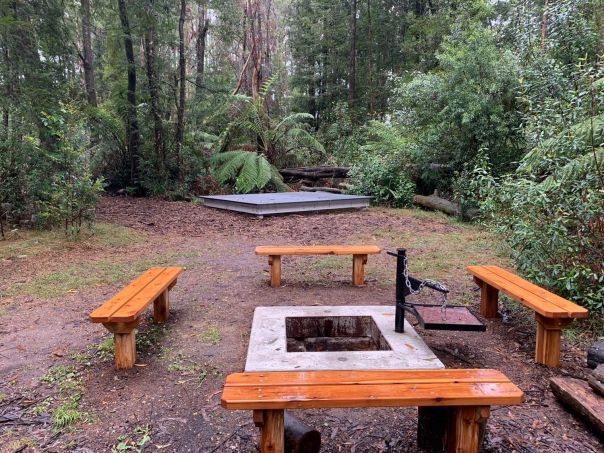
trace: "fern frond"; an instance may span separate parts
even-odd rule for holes
[[[572,160],[562,167],[558,169],[541,183],[542,187],[547,190],[552,189],[560,183],[571,180],[582,178],[585,174],[595,172],[598,164],[600,171],[604,171],[604,148],[596,148],[595,153],[591,151],[577,158]]]
[[[292,125],[296,125],[302,122],[315,120],[311,114],[307,113],[294,113],[289,115],[281,120],[275,127],[275,129],[279,129],[283,126]]]
[[[230,151],[222,153],[218,153],[214,155],[212,160],[216,167],[215,172],[216,177],[221,184],[225,184],[236,176],[238,172],[248,157],[248,154],[255,154],[244,151]]]
[[[236,181],[236,188],[238,192],[245,193],[249,193],[258,187],[258,161],[260,157],[257,153],[248,152],[246,156]]]

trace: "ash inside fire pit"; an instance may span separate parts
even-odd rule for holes
[[[285,319],[286,324],[287,352],[312,352],[335,351],[390,351],[391,347],[381,333],[372,316],[331,316],[329,317],[289,317]]]

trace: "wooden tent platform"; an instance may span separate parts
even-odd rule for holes
[[[281,193],[272,193],[237,195],[201,196],[204,206],[252,214],[259,216],[290,213],[309,212],[327,210],[356,209],[368,207],[371,197],[366,196],[335,194],[324,192],[285,192]]]

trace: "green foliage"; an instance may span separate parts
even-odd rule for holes
[[[214,174],[220,183],[225,184],[235,180],[235,189],[240,193],[248,193],[261,190],[270,187],[276,188],[278,190],[287,190],[288,188],[283,181],[281,176],[276,168],[270,164],[264,155],[254,152],[237,150],[215,154],[212,160],[215,167]]]
[[[349,173],[350,181],[353,186],[352,193],[373,196],[373,203],[389,205],[396,207],[407,207],[411,206],[416,185],[412,183],[406,173],[397,165],[388,160],[377,157],[368,157],[361,163],[352,167]]]
[[[417,147],[417,163],[424,171],[429,163],[445,164],[453,170],[461,171],[465,163],[473,161],[481,150],[489,156],[495,172],[499,174],[512,168],[511,164],[522,155],[522,138],[518,131],[520,116],[516,108],[514,88],[517,84],[517,65],[511,53],[498,48],[493,32],[476,22],[462,22],[444,42],[437,56],[439,68],[428,74],[416,74],[410,82],[399,78],[395,91],[394,107],[398,113],[397,122],[407,136]]]
[[[137,426],[134,430],[134,435],[130,437],[125,435],[118,438],[118,443],[111,448],[111,453],[120,453],[127,452],[140,453],[143,449],[151,440],[151,435],[152,429],[150,425],[145,425],[141,426]]]

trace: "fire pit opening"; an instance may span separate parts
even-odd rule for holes
[[[285,317],[287,345],[287,352],[312,352],[335,351],[390,351],[391,347],[380,331],[380,330],[371,316],[314,316],[310,317]]]

